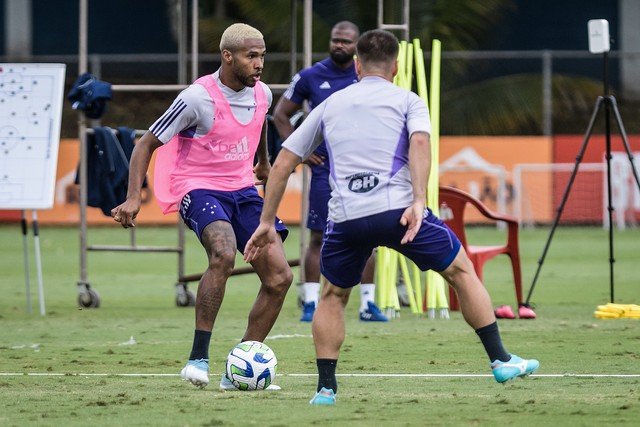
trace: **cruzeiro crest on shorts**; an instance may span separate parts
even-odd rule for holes
[[[357,193],[365,193],[370,191],[376,187],[379,183],[378,172],[361,172],[346,177],[349,181],[348,187],[350,191]]]

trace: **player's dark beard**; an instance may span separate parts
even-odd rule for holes
[[[249,87],[253,87],[255,86],[255,82],[252,77],[252,75],[248,75],[241,73],[243,72],[235,71],[234,73],[236,77],[239,81],[243,83],[243,85]]]
[[[345,52],[337,51],[332,51],[334,52],[330,52],[330,56],[333,61],[337,64],[343,65],[346,64],[353,59],[353,55]]]
[[[244,76],[244,77],[243,81],[245,86],[249,87],[253,87],[257,84],[256,83],[252,76]]]

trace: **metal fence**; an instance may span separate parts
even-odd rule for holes
[[[523,133],[549,135],[554,134],[554,116],[561,113],[554,110],[554,77],[562,75],[571,78],[590,78],[595,86],[603,79],[603,57],[584,51],[567,51],[537,50],[533,51],[448,51],[442,52],[442,89],[444,102],[448,93],[505,77],[527,75],[531,77],[529,90],[533,92],[539,119]],[[148,84],[171,85],[178,81],[179,71],[182,67],[179,54],[88,54],[89,71],[104,80],[115,84],[117,90],[145,92]],[[634,102],[632,94],[640,100],[640,79],[628,78],[629,70],[640,73],[640,52],[615,52],[609,52],[609,85],[622,105],[627,98]],[[291,76],[291,53],[268,53],[263,79],[269,85],[276,96],[285,90]],[[67,84],[74,81],[78,68],[78,57],[74,55],[46,55],[16,61],[9,57],[0,57],[0,62],[61,62],[67,64]],[[219,54],[199,54],[198,75],[217,69],[219,62]],[[325,57],[326,53],[313,53],[313,62]],[[302,54],[298,54],[296,70],[302,65]],[[165,91],[175,91],[182,86],[166,86]],[[451,133],[445,122],[442,130],[444,134]],[[425,61],[430,61],[430,53],[425,52]],[[582,109],[590,109],[594,104],[590,103]],[[190,63],[190,55],[182,59]],[[634,132],[635,128],[633,123],[629,131]]]

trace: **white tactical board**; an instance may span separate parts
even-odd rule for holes
[[[0,209],[47,209],[53,207],[64,86],[65,64],[21,64],[0,63]]]

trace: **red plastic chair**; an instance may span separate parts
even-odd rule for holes
[[[457,235],[473,264],[478,277],[482,280],[483,265],[489,260],[500,254],[505,254],[510,257],[512,266],[516,297],[519,307],[522,302],[522,281],[518,239],[518,221],[513,217],[493,212],[480,201],[464,191],[451,187],[439,186],[440,216],[443,220]],[[507,241],[505,245],[497,246],[484,246],[468,245],[464,224],[465,209],[468,204],[472,205],[486,218],[497,221],[504,221],[507,225]],[[450,310],[459,310],[459,303],[454,290],[449,288]]]

